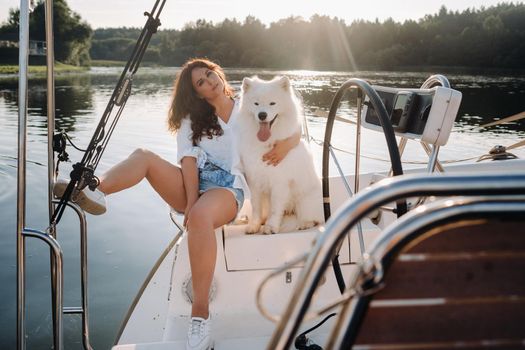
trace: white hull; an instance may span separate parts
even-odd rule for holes
[[[276,268],[307,252],[319,231],[315,229],[274,235],[244,235],[244,225],[231,225],[216,230],[217,248],[217,259],[215,273],[215,292],[210,306],[213,323],[213,334],[216,350],[264,349],[276,325],[262,316],[256,307],[256,294],[261,281]],[[181,234],[157,267],[135,305],[130,310],[129,318],[125,322],[114,350],[131,349],[183,349],[187,330],[190,303],[183,290],[187,284],[190,271],[186,238]],[[301,265],[288,270],[288,274],[279,275],[268,283],[262,294],[262,302],[272,314],[279,314],[285,306],[301,271]],[[509,160],[450,166],[446,168],[446,172],[478,174],[484,172],[525,172],[525,160]],[[345,239],[339,258],[343,274],[347,279],[356,269],[360,251],[355,227],[349,242]],[[334,301],[340,294],[333,272],[328,273],[324,284],[316,296],[314,309],[318,309]],[[385,213],[376,227],[368,220],[362,224],[365,246],[369,245],[385,226],[395,220],[395,214]],[[349,198],[340,178],[332,178],[330,184],[332,208],[336,208]],[[331,328],[330,320],[308,336],[318,344],[323,343]],[[361,189],[369,184],[372,174],[365,174],[360,177]],[[318,323],[321,319],[315,319],[301,326],[300,332]],[[353,186],[353,176],[347,180]],[[248,212],[249,208],[244,208],[243,212]]]
[[[307,251],[317,234],[316,230],[305,231],[296,233],[283,233],[276,236],[261,235],[253,236],[243,235],[244,224],[216,230],[217,245],[218,249],[214,283],[216,287],[210,307],[213,321],[213,335],[215,340],[215,349],[264,349],[275,325],[260,314],[256,306],[255,294],[260,282],[275,268],[289,261],[294,257]],[[188,283],[189,271],[189,263],[186,237],[182,236],[170,251],[153,276],[130,317],[120,338],[118,344],[134,344],[113,347],[115,349],[184,349],[190,304],[183,291]],[[288,269],[288,275],[281,275],[271,281],[263,294],[263,302],[273,314],[279,314],[284,307],[302,267]],[[317,299],[317,306],[324,306],[339,295],[338,287],[331,273]],[[349,263],[348,242],[341,249],[340,261],[343,272],[347,277],[357,265]],[[327,325],[317,336],[321,337],[331,328]],[[311,325],[305,325],[305,329],[319,321],[315,319]],[[311,336],[316,337],[315,331]]]

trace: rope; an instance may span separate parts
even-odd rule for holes
[[[482,156],[478,158],[477,162],[490,159],[493,160],[502,160],[513,159],[517,159],[518,157],[512,153],[508,152],[507,153],[507,148],[505,146],[497,145],[490,150],[488,154],[482,155]]]
[[[473,157],[465,158],[461,159],[440,161],[440,162],[445,164],[461,162],[472,160],[475,160],[479,158],[479,156],[475,156]],[[390,163],[390,160],[383,158],[377,157],[375,156],[361,155],[361,157],[369,159],[374,160]],[[355,155],[355,152],[350,151],[339,148],[332,145],[330,146],[336,150],[346,154]],[[408,164],[419,164],[424,165],[428,163],[424,161],[402,161],[403,163]],[[311,136],[311,141],[320,146],[322,146],[324,142]]]
[[[479,128],[484,128],[492,126],[494,126],[502,124],[509,122],[520,120],[525,118],[525,111],[524,111],[508,117],[506,117],[497,121],[492,122],[478,126],[476,127]]]
[[[524,111],[508,117],[492,122],[470,128],[464,129],[465,131],[469,131],[481,128],[485,128],[499,125],[518,120],[525,119],[525,111]],[[481,159],[478,156],[460,159],[439,161],[440,163],[447,164],[451,164]],[[313,112],[313,117],[326,118],[328,117],[328,113],[318,108],[318,109]],[[521,140],[505,148],[508,150],[525,146],[525,140]],[[345,123],[354,125],[357,123],[352,120],[338,116],[336,116],[335,120]],[[385,162],[390,162],[390,160],[373,156],[361,155],[364,158]],[[422,161],[401,161],[405,164],[415,164],[424,165],[428,162]],[[332,148],[344,153],[354,155],[356,153],[332,146]],[[311,137],[310,140],[321,146],[324,142]]]
[[[525,146],[525,138],[524,140],[518,141],[518,142],[506,147],[507,151],[508,150],[521,147],[524,146]]]
[[[525,111],[518,113],[508,117],[492,122],[467,128],[464,130],[469,131],[481,128],[485,128],[499,125],[504,124],[508,122],[517,121],[525,118]],[[315,117],[326,118],[328,117],[328,113],[318,108],[311,114]],[[336,115],[335,120],[350,124],[357,124],[353,121]]]

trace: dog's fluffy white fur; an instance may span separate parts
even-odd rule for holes
[[[282,228],[283,217],[285,213],[294,213],[296,220],[293,229],[306,229],[323,222],[321,183],[314,166],[313,159],[308,147],[303,140],[291,150],[277,166],[269,165],[262,160],[262,155],[271,150],[275,141],[284,139],[301,132],[302,109],[300,101],[295,94],[288,77],[277,77],[270,81],[265,81],[256,77],[244,79],[242,85],[242,95],[240,103],[240,113],[238,123],[238,143],[241,161],[251,193],[252,212],[245,233],[254,233],[261,232],[265,234],[278,233]]]

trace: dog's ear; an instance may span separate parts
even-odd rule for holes
[[[243,80],[242,85],[242,91],[244,92],[248,91],[251,86],[251,85],[253,82],[253,80],[247,77],[246,76]]]
[[[290,81],[288,77],[286,76],[282,76],[279,80],[279,86],[280,86],[286,91],[288,91],[290,88]]]

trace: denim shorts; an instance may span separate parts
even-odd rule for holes
[[[244,193],[242,189],[232,187],[235,179],[234,175],[227,171],[208,161],[206,161],[203,167],[199,169],[199,193],[201,194],[211,189],[218,188],[222,188],[230,191],[234,195],[237,205],[237,212],[239,212],[244,201]]]

